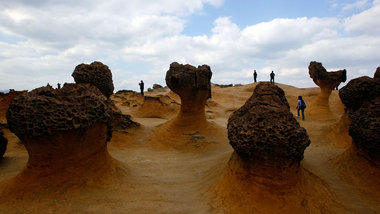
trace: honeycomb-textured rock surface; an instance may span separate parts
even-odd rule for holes
[[[113,94],[114,88],[111,71],[107,66],[100,62],[94,62],[89,65],[87,64],[81,64],[77,66],[76,67],[72,75],[76,83],[88,83],[95,86],[96,87],[108,98]]]
[[[256,87],[253,94],[242,107],[233,113],[230,117],[228,123],[228,137],[232,146],[239,156],[246,159],[258,161],[262,161],[268,165],[287,165],[298,164],[303,158],[304,150],[310,143],[308,135],[305,129],[300,126],[290,111],[289,105],[286,99],[284,91],[280,88],[270,83],[259,83]]]
[[[350,121],[349,132],[355,146],[362,155],[363,157],[373,161],[376,165],[380,166],[380,92],[380,79],[364,76],[352,80],[344,87],[339,91],[339,95],[342,101],[347,108]],[[374,76],[375,78],[378,71],[379,73],[379,67]]]
[[[345,82],[346,80],[346,69],[333,72],[327,72],[325,68],[321,65],[323,64],[319,62],[311,61],[309,67],[309,74],[310,76],[313,80],[315,84],[322,88],[326,88],[331,90],[337,87],[341,82]]]
[[[54,89],[50,86],[38,88],[30,92],[17,97],[11,102],[7,112],[7,118],[10,130],[16,134],[21,140],[25,135],[29,138],[34,138],[42,136],[53,135],[63,131],[78,129],[85,129],[98,122],[108,123],[110,128],[112,120],[109,105],[106,99],[97,88],[88,84],[66,84],[60,89]],[[109,136],[110,138],[110,130],[109,131]]]
[[[5,137],[2,130],[0,128],[0,159],[1,159],[6,151],[7,147],[8,140]]]
[[[185,64],[187,65],[178,64],[177,62],[173,62],[170,67],[166,74],[166,83],[169,88],[176,93],[180,95],[186,94],[193,93],[200,91],[210,92],[211,88],[211,84],[210,79],[211,81],[212,73],[210,67],[207,65],[198,66],[198,68],[191,65]],[[210,95],[212,94],[207,94]]]
[[[380,161],[380,95],[370,101],[366,101],[358,110],[350,112],[349,117],[351,122],[349,128],[349,133],[358,149],[367,154],[370,159]]]
[[[380,86],[375,79],[365,76],[351,80],[346,86],[345,86],[339,90],[339,94],[340,98],[343,103],[347,108],[355,110],[361,107],[363,103],[364,102],[370,100],[374,98],[380,94]]]

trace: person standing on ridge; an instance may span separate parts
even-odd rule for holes
[[[254,77],[254,81],[256,84],[257,80],[257,73],[255,69],[253,75]]]
[[[142,97],[143,95],[144,97],[144,83],[142,79],[140,83],[139,84]]]
[[[302,113],[302,120],[305,120],[304,111],[304,110],[306,107],[306,105],[303,99],[302,100],[302,96],[299,96],[298,99],[296,108],[297,110],[297,117],[300,117],[300,109]]]
[[[275,75],[273,69],[272,72],[270,74],[270,83],[274,84],[274,79]]]

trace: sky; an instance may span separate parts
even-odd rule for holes
[[[143,80],[147,89],[155,83],[165,85],[165,75],[171,63],[175,62],[197,66],[205,64],[209,65],[213,73],[211,82],[219,84],[247,84],[253,81],[252,70],[257,69],[259,81],[268,81],[270,71],[274,71],[276,75],[275,81],[301,88],[316,87],[308,73],[308,66],[311,61],[321,62],[328,71],[347,69],[348,80],[364,75],[372,77],[380,63],[380,0],[194,0],[32,0],[0,0],[0,90],[8,89],[29,90],[49,84],[54,86],[58,83],[74,82],[71,75],[76,66],[82,63],[88,64],[94,61],[100,61],[108,66],[112,71],[115,91],[124,89],[137,91],[139,81]]]

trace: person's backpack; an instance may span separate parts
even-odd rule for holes
[[[306,105],[304,101],[302,99],[301,102],[301,109],[305,109],[306,107]]]

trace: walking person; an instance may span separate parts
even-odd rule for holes
[[[254,77],[254,81],[256,84],[257,80],[257,73],[255,69],[253,75]]]
[[[143,95],[144,97],[144,83],[142,79],[140,83],[139,84],[142,97]]]
[[[302,116],[302,120],[305,120],[304,111],[306,107],[306,105],[301,95],[300,97],[299,95],[296,108],[297,110],[297,117],[300,117],[300,111],[301,109]]]
[[[270,74],[270,83],[274,84],[274,79],[275,75],[273,69],[272,72]]]

